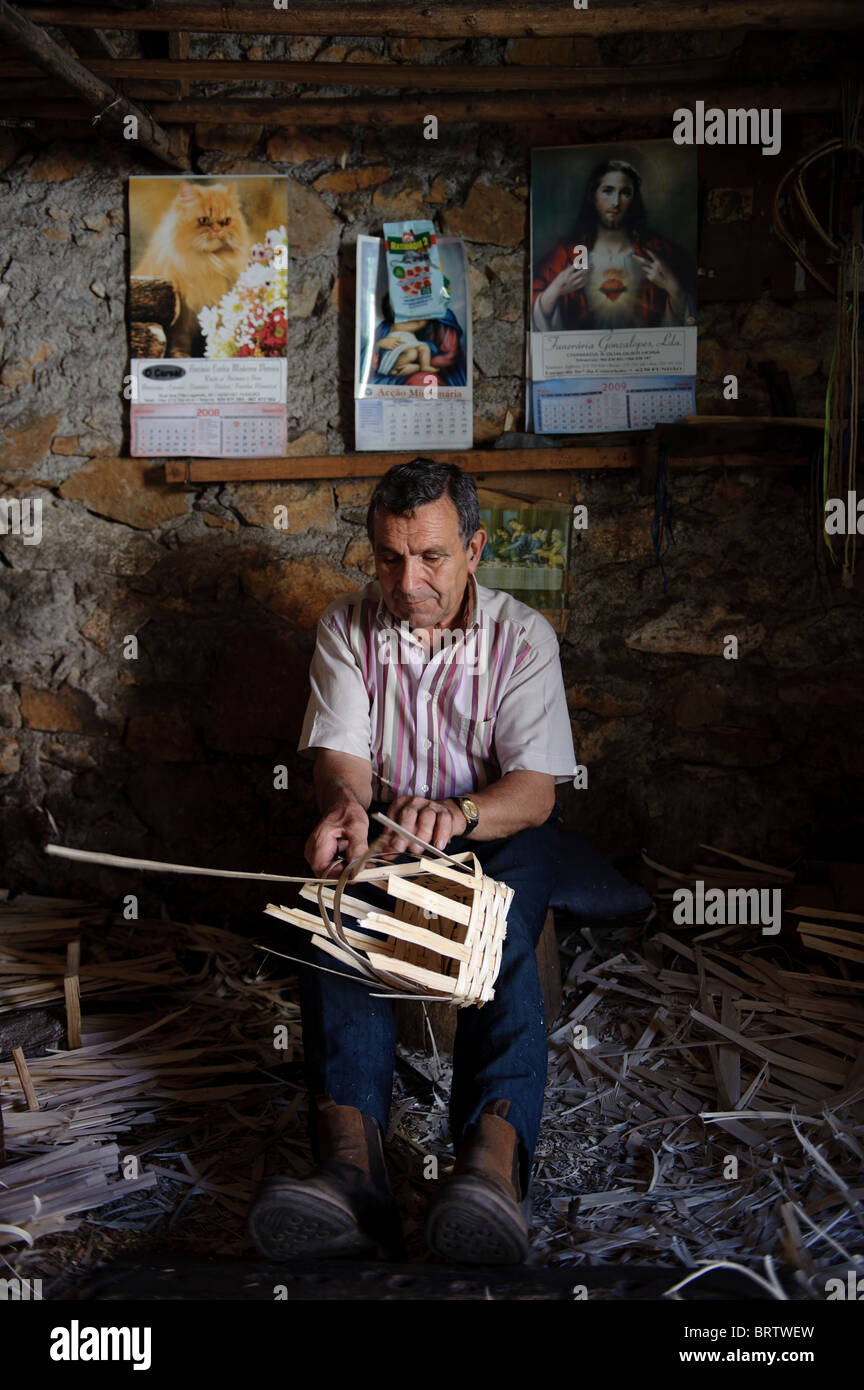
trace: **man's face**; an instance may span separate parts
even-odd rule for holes
[[[610,171],[603,176],[595,194],[595,206],[601,225],[608,228],[619,228],[626,224],[634,194],[633,184],[627,175],[621,171]]]
[[[435,501],[418,507],[413,518],[380,511],[375,515],[374,554],[377,574],[386,606],[399,621],[407,621],[412,630],[451,626],[458,618],[468,578],[476,569],[487,535],[481,528],[473,535],[467,551],[460,536],[458,511],[447,494]]]

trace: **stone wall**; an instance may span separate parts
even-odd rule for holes
[[[4,218],[0,304],[5,339],[0,366],[3,496],[43,499],[42,544],[4,536],[0,574],[0,813],[7,838],[5,882],[41,891],[119,894],[118,875],[46,862],[40,847],[47,839],[140,856],[298,872],[314,808],[308,764],[294,753],[306,696],[305,676],[320,607],[373,573],[363,522],[371,483],[346,480],[169,488],[156,465],[129,458],[125,401],[126,178],[154,168],[122,144],[19,135],[1,131]],[[757,457],[747,467],[668,470],[674,541],[665,557],[666,591],[650,538],[655,503],[634,472],[495,477],[495,487],[585,502],[590,524],[573,543],[572,610],[561,653],[579,761],[589,766],[589,790],[563,793],[568,820],[614,859],[647,851],[670,862],[690,862],[700,840],[784,862],[801,853],[855,857],[860,842],[862,757],[855,735],[860,702],[853,675],[864,644],[859,590],[842,590],[816,541],[812,486],[806,468],[766,469]],[[464,126],[427,145],[412,130],[288,132],[202,128],[185,134],[200,171],[290,174],[289,453],[339,453],[352,446],[353,258],[356,237],[388,218],[427,213],[468,245],[474,301],[476,443],[522,428],[529,148],[597,137],[576,130],[552,137]],[[704,302],[700,318],[699,410],[721,413],[723,373],[740,373],[743,414],[770,412],[757,362],[768,357],[791,372],[801,415],[821,414],[833,331],[833,303],[810,293],[795,301]],[[256,902],[261,894],[182,880],[167,890],[200,906]],[[424,44],[406,39],[391,57],[417,61]],[[290,531],[273,530],[276,503],[289,504]],[[740,638],[738,661],[721,657],[724,634]],[[274,767],[288,767],[288,789],[274,787]],[[137,660],[123,654],[130,634],[138,638]],[[639,137],[670,133],[644,124]]]

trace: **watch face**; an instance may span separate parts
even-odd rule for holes
[[[461,799],[461,804],[466,817],[470,819],[479,819],[479,811],[475,803],[469,798],[466,797]]]

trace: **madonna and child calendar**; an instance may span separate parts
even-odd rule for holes
[[[458,238],[440,238],[437,243],[447,296],[444,314],[434,318],[398,318],[390,300],[383,241],[379,238],[360,235],[357,245],[357,297],[355,335],[355,438],[357,450],[470,449],[473,440],[471,299],[464,246]]]
[[[285,454],[287,413],[287,178],[255,175],[210,177],[161,175],[129,178],[130,275],[130,369],[126,393],[131,402],[131,452],[137,456],[264,457]]]

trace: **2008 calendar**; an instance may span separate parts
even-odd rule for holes
[[[190,404],[162,405],[143,405],[136,408],[132,417],[132,453],[137,456],[164,457],[183,455],[202,457],[273,457],[284,455],[286,446],[286,426],[285,409],[281,406],[236,403],[216,406],[198,406]]]
[[[265,455],[283,452],[286,432],[287,266],[287,181],[284,177],[163,175],[129,179],[131,371],[127,379],[131,410],[131,447],[135,455]]]

